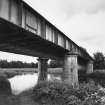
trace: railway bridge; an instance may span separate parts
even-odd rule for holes
[[[93,71],[93,60],[91,56],[89,55],[87,51],[82,48],[65,35],[65,34],[52,24],[46,19],[26,3],[22,0],[0,0],[0,50],[2,51],[14,53],[19,54],[27,55],[37,57],[39,57],[38,61],[39,77],[39,81],[46,80],[47,74],[47,63],[48,59],[52,59],[56,60],[63,61],[63,77],[64,81],[66,81],[71,84],[77,84],[78,82],[78,71],[80,70],[84,70],[88,73],[94,72]]]

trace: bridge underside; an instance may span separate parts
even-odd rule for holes
[[[39,36],[24,29],[16,25],[5,20],[1,18],[0,19],[0,50],[2,51],[14,53],[19,54],[28,55],[36,57],[40,57],[39,62],[39,81],[42,80],[46,80],[47,70],[47,62],[48,60],[49,58],[54,59],[59,59],[64,60],[64,67],[63,72],[64,76],[64,80],[66,80],[70,83],[72,84],[73,83],[77,84],[78,80],[78,71],[79,69],[86,70],[90,72],[92,71],[92,63],[90,62],[90,58],[87,59],[87,57],[79,55],[78,53],[72,52],[72,53],[62,47],[59,46],[49,41],[44,39]],[[47,57],[48,59],[46,59]]]
[[[50,42],[26,30],[11,23],[9,23],[9,22],[2,19],[0,19],[0,50],[2,51],[14,53],[19,54],[28,55],[36,57],[43,57],[56,59],[56,58],[60,59],[58,58],[63,58],[65,54],[67,51],[67,50],[61,47],[56,45],[56,44]]]

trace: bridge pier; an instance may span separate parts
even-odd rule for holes
[[[63,80],[69,84],[71,84],[73,87],[74,85],[78,86],[78,55],[76,54],[67,54],[66,56],[65,54],[64,63],[63,76]]]
[[[45,81],[47,80],[47,63],[48,59],[46,58],[39,58],[38,61],[38,82]]]
[[[86,69],[87,74],[89,74],[93,72],[93,61],[89,61],[87,64],[87,71]]]

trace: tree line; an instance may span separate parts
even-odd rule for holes
[[[37,68],[38,67],[38,63],[35,63],[31,62],[33,63],[28,63],[20,61],[12,61],[8,62],[7,60],[0,60],[0,68]]]

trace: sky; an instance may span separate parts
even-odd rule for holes
[[[80,46],[84,47],[88,51],[91,56],[96,52],[99,51],[105,54],[105,46],[104,48],[105,42],[105,0],[23,0],[26,2],[31,6],[43,16],[53,24],[59,29],[63,32],[71,39]],[[11,60],[11,56],[13,60],[16,60],[18,57],[18,59],[24,61],[24,57],[26,56],[18,56],[17,58],[17,55],[9,54],[5,53],[5,54],[0,53],[0,58],[6,59],[7,56],[8,60]],[[26,57],[26,59],[28,62],[35,61],[35,58],[31,57]]]

